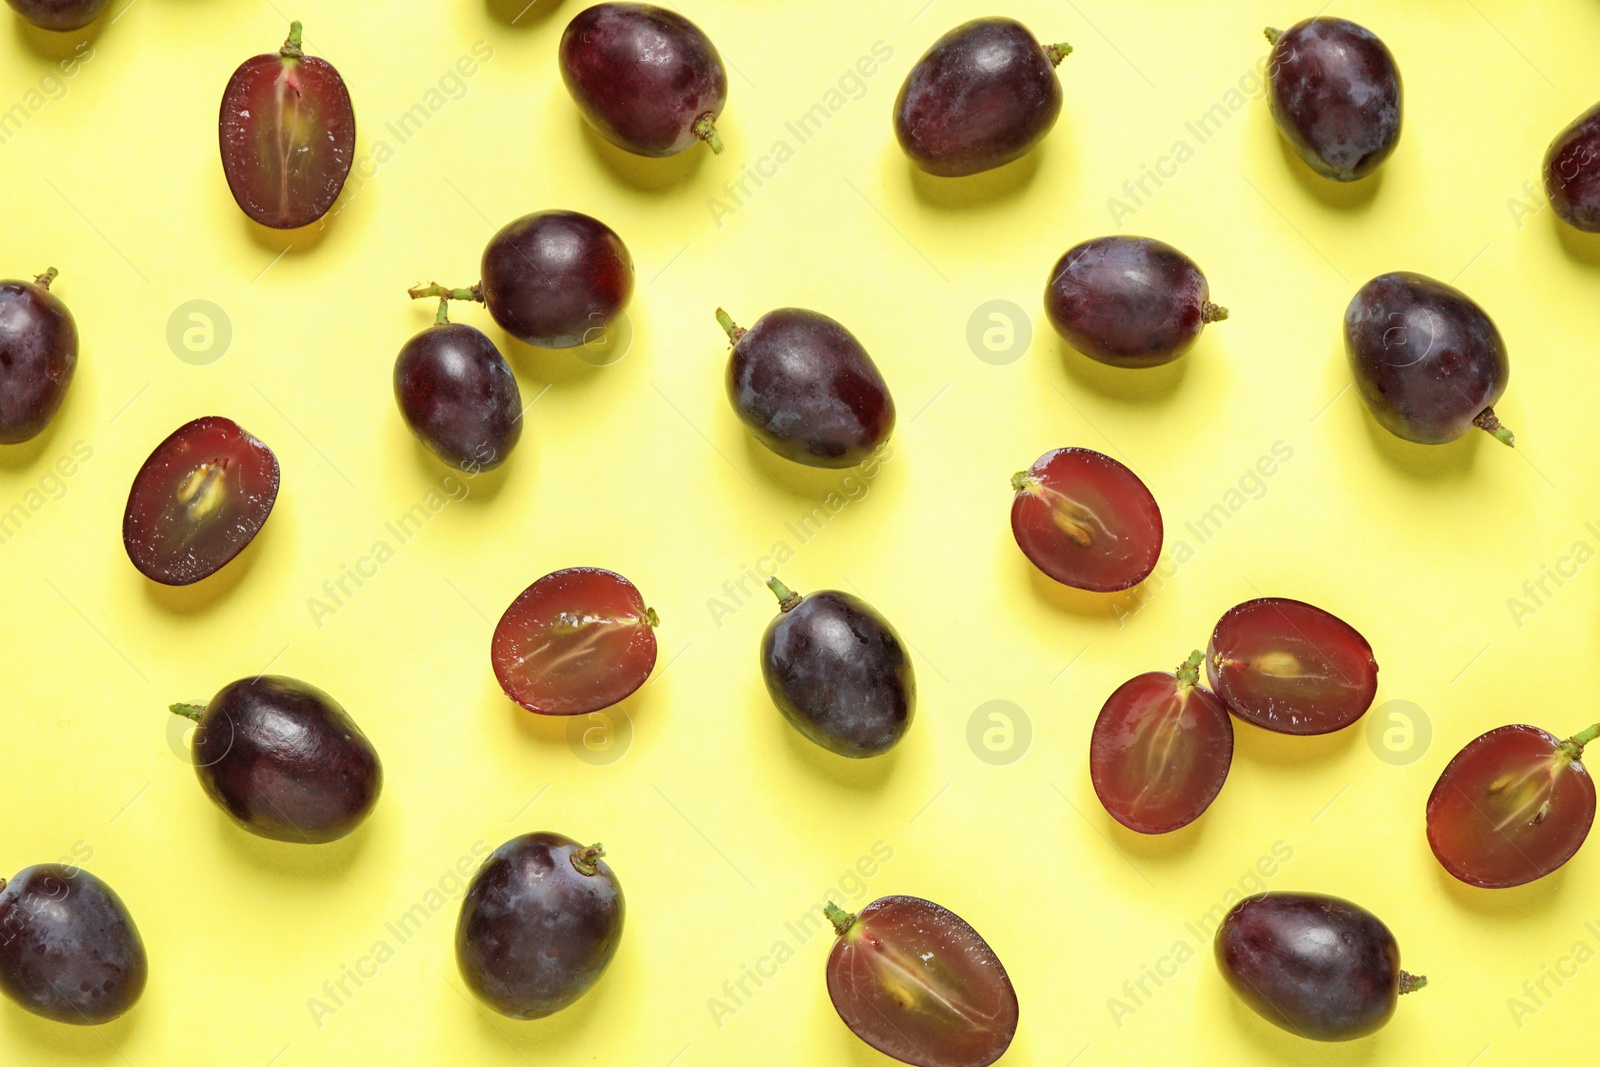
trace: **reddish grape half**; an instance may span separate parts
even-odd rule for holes
[[[838,935],[826,967],[828,993],[840,1017],[856,1036],[882,1053],[917,1067],[985,1067],[1005,1053],[1015,1034],[1020,1010],[1015,992],[1000,960],[976,930],[954,913],[926,899],[894,895],[875,900],[854,916],[829,902],[825,909]]]
[[[1014,500],[1010,519],[1018,546],[1039,569],[1059,583],[1094,592],[1114,592],[1135,586],[1154,569],[1164,540],[1161,513],[1151,493],[1130,469],[1108,456],[1084,448],[1062,448],[1046,453],[1032,467],[1013,476]]]
[[[188,585],[210,576],[239,554],[265,525],[279,490],[279,467],[272,450],[228,418],[208,415],[181,426],[157,446],[135,477],[126,506],[122,535],[129,558],[144,575],[164,585]]]
[[[1213,633],[1207,658],[1208,675],[1213,691],[1241,718],[1263,728],[1286,734],[1315,735],[1339,730],[1358,720],[1371,704],[1376,691],[1378,666],[1368,642],[1352,627],[1330,613],[1306,603],[1284,598],[1261,598],[1239,604],[1223,615]]]
[[[238,67],[224,91],[219,120],[221,156],[229,187],[242,210],[257,223],[277,229],[296,229],[317,221],[332,207],[344,185],[354,158],[355,118],[348,91],[336,69],[325,60],[302,54],[300,22],[296,21],[281,51],[252,57]]]
[[[1525,884],[1547,875],[1566,863],[1584,842],[1596,815],[1596,791],[1592,778],[1581,761],[1584,745],[1600,734],[1600,723],[1565,741],[1530,725],[1510,725],[1491,730],[1469,743],[1445,767],[1426,804],[1427,835],[1432,850],[1446,870],[1461,881],[1484,888],[1504,888]]]
[[[1127,681],[1108,698],[1095,724],[1090,743],[1090,774],[1095,791],[1105,808],[1119,823],[1141,834],[1163,834],[1180,828],[1196,820],[1217,797],[1229,772],[1233,750],[1233,727],[1225,705],[1197,681],[1203,653],[1195,651],[1176,673],[1150,672]]]
[[[652,629],[659,621],[654,611],[646,606],[637,588],[623,576],[600,568],[578,567],[560,570],[544,576],[521,593],[505,611],[492,637],[491,664],[502,688],[511,699],[531,712],[549,715],[582,715],[613,705],[637,690],[648,679],[657,657],[657,643]]]

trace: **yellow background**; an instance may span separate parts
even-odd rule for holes
[[[1510,1064],[1594,1050],[1600,965],[1569,958],[1578,942],[1600,949],[1600,844],[1542,883],[1493,895],[1454,884],[1427,851],[1421,808],[1442,764],[1483,729],[1526,720],[1566,735],[1593,721],[1600,507],[1594,500],[1600,257],[1526,197],[1551,136],[1595,100],[1600,7],[1582,0],[1336,4],[1392,47],[1406,80],[1404,137],[1370,189],[1329,194],[1282,147],[1251,75],[1268,50],[1259,30],[1308,13],[1274,3],[1012,2],[1006,12],[1077,49],[1060,67],[1066,108],[1044,147],[1010,170],[951,186],[915,176],[892,140],[889,111],[904,73],[939,34],[990,4],[683,2],[732,67],[724,154],[638,161],[590,136],[559,81],[554,49],[578,2],[318,3],[292,10],[245,0],[116,0],[96,27],[61,39],[0,25],[0,108],[24,102],[30,117],[0,148],[0,275],[30,276],[53,264],[82,336],[80,368],[63,411],[40,441],[0,453],[0,510],[24,502],[29,518],[1,547],[5,676],[0,868],[78,856],[122,894],[148,943],[152,981],[136,1011],[99,1031],[64,1028],[0,1007],[0,1062],[263,1065],[429,1062],[579,1064],[887,1063],[840,1026],[823,989],[827,938],[797,939],[785,926],[842,884],[853,903],[892,892],[936,898],[976,925],[1010,969],[1023,1014],[1007,1063]],[[1354,623],[1375,646],[1389,750],[1365,723],[1328,739],[1287,739],[1239,726],[1232,778],[1201,822],[1162,840],[1135,839],[1103,815],[1085,774],[1088,731],[1106,694],[1132,674],[1175,666],[1231,604],[1261,593],[1309,599]],[[455,311],[502,344],[532,405],[519,452],[399,546],[384,529],[447,477],[410,439],[390,395],[393,355],[434,311],[404,296],[417,281],[471,284],[488,235],[519,214],[554,206],[591,212],[621,233],[638,265],[631,348],[606,368],[509,343],[479,307]],[[268,668],[324,686],[359,720],[384,758],[388,784],[374,816],[352,839],[313,851],[239,833],[202,796],[164,707]],[[554,1019],[519,1025],[476,1008],[452,959],[456,901],[427,901],[461,858],[534,828],[605,842],[630,904],[621,951],[596,991]],[[1231,900],[1265,857],[1270,888],[1337,892],[1379,913],[1430,985],[1373,1039],[1314,1048],[1259,1021],[1230,996],[1188,923]],[[1455,280],[1499,321],[1515,367],[1500,413],[1519,441],[1411,447],[1377,430],[1346,383],[1340,315],[1363,280],[1396,268]],[[632,741],[610,764],[579,760],[563,722],[539,722],[504,699],[487,664],[491,626],[516,593],[552,568],[597,564],[628,574],[662,616],[652,682],[623,706]],[[783,465],[750,441],[724,399],[719,304],[745,324],[777,305],[811,306],[850,325],[885,372],[901,411],[892,457],[869,483]],[[766,699],[756,649],[774,605],[745,576],[784,541],[789,585],[859,589],[915,647],[920,700],[914,729],[889,758],[850,765],[800,741]],[[326,229],[288,239],[250,226],[231,199],[217,159],[217,100],[237,63],[279,45],[293,16],[350,85],[363,161]],[[251,550],[210,583],[177,592],[141,579],[118,544],[126,487],[154,444],[186,419],[231,416],[276,449],[284,478],[276,511]],[[1231,316],[1168,370],[1114,374],[1062,349],[1039,306],[1047,270],[1069,245],[1116,230],[1160,236],[1196,258]],[[1171,558],[1138,594],[1117,600],[1071,595],[1031,570],[1008,531],[1009,475],[1064,444],[1105,450],[1137,468],[1164,509]],[[968,343],[969,317],[988,300],[1011,300],[1032,320],[1032,347],[1012,364],[984,363]],[[208,366],[180,361],[167,339],[173,310],[200,298],[224,309],[233,343]],[[1032,745],[1008,766],[981,761],[967,740],[974,709],[998,699],[1024,709]],[[430,919],[329,1015],[307,1003],[370,953],[389,922],[421,902]],[[307,605],[387,536],[395,555],[330,615]],[[783,139],[793,152],[728,213],[708,204]],[[1108,200],[1158,164],[1172,176],[1114,225]],[[27,96],[84,37],[93,54],[53,96]],[[1548,968],[1574,976],[1523,1016],[1506,1004]],[[805,544],[787,529],[833,491],[850,500]],[[719,1018],[710,1003],[749,968],[770,976]],[[440,105],[404,144],[386,127],[419,103]],[[828,122],[803,145],[784,124],[830,101]],[[881,40],[893,57],[861,82],[840,79]],[[1227,117],[1203,146],[1184,126],[1220,103]],[[1148,967],[1170,975],[1136,1004],[1123,989]],[[1228,517],[1205,543],[1185,528],[1220,503]],[[445,76],[481,41],[493,55],[459,83]],[[1548,567],[1569,574],[1536,602],[1521,588]],[[48,472],[80,442],[93,455],[59,483]],[[1259,482],[1249,471],[1281,441],[1293,456]],[[893,858],[852,878],[877,841]],[[1193,157],[1162,164],[1181,138]]]

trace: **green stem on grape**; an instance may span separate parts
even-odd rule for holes
[[[857,915],[845,911],[833,902],[825,902],[824,911],[826,916],[832,924],[837,935],[841,937],[845,936],[856,921]]]
[[[1428,979],[1424,976],[1410,974],[1402,969],[1398,977],[1398,994],[1403,995],[1425,988],[1428,984]]]
[[[1264,31],[1266,39],[1272,44],[1276,44],[1277,40],[1281,37],[1282,31],[1272,27],[1267,27]]]
[[[1576,761],[1581,759],[1586,745],[1600,738],[1600,723],[1597,723],[1579,732],[1560,744],[1559,749],[1567,755],[1570,760]]]
[[[1229,312],[1227,308],[1206,300],[1202,307],[1202,322],[1207,324],[1215,322],[1223,321],[1229,318]]]
[[[802,597],[792,591],[775,576],[766,583],[768,587],[778,599],[780,610],[785,613],[791,610],[801,602]]]
[[[441,296],[435,320],[435,325],[443,325],[449,323],[448,312],[449,299]]]
[[[748,332],[743,328],[736,325],[729,314],[721,308],[717,308],[716,313],[717,321],[728,335],[731,344],[736,344]]]
[[[1191,688],[1197,685],[1199,681],[1199,668],[1204,659],[1204,653],[1199,650],[1194,650],[1175,673],[1180,688]]]
[[[285,58],[297,59],[303,57],[302,42],[303,25],[300,21],[296,20],[291,23],[289,35],[280,51],[280,55]]]
[[[1073,50],[1072,46],[1064,41],[1044,47],[1044,51],[1052,66],[1058,66]]]
[[[35,277],[35,284],[41,288],[48,290],[52,281],[57,277],[59,272],[53,266],[48,268],[44,273]]]
[[[421,299],[438,298],[440,303],[435,319],[435,325],[448,324],[448,301],[453,300],[462,300],[482,303],[484,300],[481,283],[468,288],[448,289],[436,283],[430,283],[426,286],[420,286],[409,289],[407,294],[413,299]]]
[[[176,703],[169,706],[169,710],[175,714],[189,719],[197,723],[200,722],[205,709],[204,705],[181,703]]]
[[[721,154],[725,148],[715,128],[715,115],[709,112],[696,119],[691,129],[695,135],[709,146],[713,154]]]
[[[593,845],[575,850],[571,856],[572,866],[581,874],[588,876],[594,876],[598,871],[599,860],[607,854],[600,842]]]
[[[1508,446],[1514,446],[1514,437],[1510,429],[1501,424],[1492,407],[1487,407],[1473,419],[1473,424],[1489,433],[1502,443]]]
[[[645,610],[645,620],[652,629],[659,627],[659,617],[655,609],[647,606]]]
[[[1037,479],[1028,471],[1019,471],[1012,476],[1010,483],[1015,492],[1031,492],[1037,484]]]

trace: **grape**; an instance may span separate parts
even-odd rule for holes
[[[73,31],[87,26],[95,20],[110,0],[8,0],[13,9],[26,21],[45,30],[58,31]]]
[[[1206,324],[1228,318],[1228,311],[1210,301],[1208,283],[1196,264],[1176,248],[1155,239],[1127,236],[1108,236],[1084,242],[1069,250],[1054,266],[1045,293],[1046,310],[1055,329],[1079,351],[1097,361],[1120,367],[1148,367],[1168,363],[1187,352]]]
[[[159,444],[142,466],[131,487],[123,522],[123,541],[130,559],[145,577],[166,585],[188,585],[210,576],[234,558],[253,540],[268,518],[279,490],[279,466],[271,449],[227,418],[209,415],[184,424]]]
[[[1200,816],[1218,795],[1229,773],[1233,748],[1233,731],[1230,717],[1221,701],[1197,681],[1203,654],[1197,650],[1174,674],[1152,672],[1140,675],[1121,685],[1104,704],[1092,732],[1089,758],[1091,778],[1096,793],[1108,812],[1122,825],[1143,834],[1163,834],[1186,826]]]
[[[1061,448],[1044,454],[1032,467],[1013,476],[1011,483],[1015,493],[1011,514],[1012,529],[1018,545],[1037,568],[1059,583],[1096,592],[1114,592],[1132,587],[1149,575],[1159,558],[1163,540],[1162,518],[1153,496],[1133,472],[1109,456],[1083,448]]]
[[[895,421],[895,408],[886,383],[867,352],[849,330],[824,314],[786,307],[764,314],[749,331],[735,325],[727,313],[718,308],[717,316],[734,346],[725,377],[728,397],[740,419],[763,444],[784,458],[816,467],[845,468],[858,464],[890,437]]]
[[[441,300],[436,324],[411,338],[401,350],[394,369],[394,389],[398,405],[409,428],[440,460],[466,472],[488,471],[501,465],[519,440],[523,428],[521,396],[514,375],[498,349],[486,335],[471,326],[447,322],[447,300]]]
[[[8,883],[0,878],[0,990],[28,1012],[59,1022],[89,1026],[107,1023],[127,1012],[139,999],[147,982],[147,959],[140,933],[122,900],[104,881],[80,868],[46,864],[26,868]]]
[[[915,165],[933,176],[965,176],[999,167],[1026,154],[1050,132],[1062,108],[1062,91],[1054,69],[1071,50],[1070,44],[1041,46],[1026,27],[1011,18],[993,17],[971,20],[947,32],[916,62],[901,88],[894,107],[894,127],[899,144]]]
[[[42,432],[59,410],[75,372],[78,353],[78,339],[74,319],[62,301],[48,289],[58,272],[52,267],[32,281],[0,281],[0,445],[27,442]]]
[[[1322,177],[1341,182],[1356,181],[1373,173],[1389,156],[1398,144],[1402,123],[1402,80],[1393,56],[1377,35],[1357,24],[1337,17],[1315,17],[1298,23],[1285,32],[1269,29],[1265,33],[1273,45],[1269,66],[1269,107],[1282,135],[1311,168]]]
[[[295,230],[322,219],[337,199],[352,166],[355,143],[355,119],[348,91],[337,70],[325,60],[303,55],[300,22],[294,22],[281,51],[252,57],[238,67],[225,89],[218,122],[223,167],[233,196],[247,216],[266,227]]]
[[[1370,706],[1376,692],[1378,667],[1369,644],[1353,627],[1323,609],[1287,598],[1260,598],[1237,605],[1222,616],[1212,634],[1206,667],[1213,690],[1236,715],[1258,726],[1281,733],[1301,735],[1326,734],[1356,722]]]
[[[370,814],[382,789],[382,769],[377,754],[354,720],[326,692],[293,678],[263,675],[237,681],[222,688],[207,705],[174,704],[170,710],[198,723],[192,739],[192,759],[204,792],[243,829],[265,838],[296,843],[325,843],[348,835]]]
[[[838,936],[827,962],[826,977],[830,998],[841,1019],[857,1037],[882,1053],[917,1067],[986,1067],[1005,1053],[1015,1034],[1020,1012],[1015,992],[1002,963],[976,930],[954,913],[931,901],[909,896],[887,896],[873,901],[854,916],[830,902],[824,908]]]
[[[508,607],[496,627],[490,648],[494,674],[508,697],[531,712],[549,715],[579,715],[609,707],[633,693],[646,681],[656,661],[657,645],[653,630],[659,621],[629,580],[608,570],[577,566],[547,574],[523,591]]]
[[[1596,105],[1577,118],[1557,135],[1549,147],[1544,162],[1544,185],[1551,204],[1560,218],[1579,230],[1592,233],[1600,231],[1600,105]]]
[[[1471,741],[1445,767],[1427,801],[1426,818],[1428,842],[1442,866],[1458,880],[1484,888],[1505,888],[1528,883],[1549,874],[1567,862],[1584,842],[1596,815],[1596,789],[1581,759],[1585,745],[1600,735],[1600,725],[1592,726],[1566,741],[1530,725],[1509,725],[1492,730]]]
[[[558,833],[538,832],[519,836],[497,848],[473,876],[461,905],[455,940],[458,965],[466,983],[485,1004],[504,1015],[523,1020],[547,1017],[577,1001],[599,980],[619,946],[626,908],[621,887],[610,867],[601,859],[606,851],[598,844],[586,847]]]

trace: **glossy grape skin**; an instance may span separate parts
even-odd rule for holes
[[[1071,48],[1065,45],[1042,47],[1027,28],[1010,18],[993,17],[971,20],[946,33],[917,61],[901,87],[894,108],[894,128],[901,147],[916,166],[933,175],[948,177],[969,175],[999,167],[1026,154],[1049,133],[1061,111],[1063,95],[1054,67]]]
[[[1600,104],[1581,115],[1560,132],[1549,146],[1544,162],[1544,186],[1552,206],[1562,220],[1579,230],[1591,233],[1600,232]]]
[[[737,415],[762,444],[784,458],[814,467],[845,468],[857,465],[889,438],[896,420],[895,406],[885,381],[867,352],[847,328],[825,315],[803,309],[785,308],[766,313],[747,331],[733,325],[724,312],[717,312],[734,344],[725,379],[727,393]]]
[[[269,517],[279,489],[279,466],[271,449],[227,418],[207,415],[181,426],[158,445],[138,472],[131,487],[123,522],[123,543],[132,563],[147,577],[162,584],[180,586],[198,582],[222,568],[251,542]]]
[[[1596,791],[1592,778],[1581,760],[1582,748],[1529,725],[1509,725],[1489,731],[1470,742],[1446,766],[1427,800],[1426,819],[1429,844],[1442,866],[1458,880],[1483,888],[1508,888],[1537,880],[1564,865],[1583,844],[1596,816]]]
[[[906,734],[914,715],[916,690],[914,673],[907,652],[893,626],[873,607],[850,593],[829,590],[799,597],[774,579],[769,583],[780,600],[780,613],[768,625],[761,644],[762,673],[769,695],[787,720],[806,738],[835,754],[853,759],[885,754]]]
[[[598,220],[577,212],[553,210],[526,215],[500,229],[486,246],[481,263],[481,294],[494,320],[512,336],[532,346],[555,349],[572,347],[597,339],[627,305],[635,285],[632,258],[618,235]]]
[[[1081,448],[1062,448],[1044,454],[1031,468],[1014,476],[1011,524],[1016,542],[1031,562],[1054,581],[1093,592],[1117,592],[1139,584],[1156,566],[1164,539],[1161,514],[1153,496],[1133,472],[1107,455]]]
[[[582,11],[568,24],[558,48],[562,79],[588,122],[608,141],[629,152],[648,157],[676,155],[705,139],[716,153],[722,151],[713,124],[726,104],[728,85],[723,63],[713,44],[696,25],[674,11],[643,3],[599,3]]]
[[[223,166],[231,192],[244,213],[259,224],[276,229],[297,229],[317,221],[331,209],[344,185],[354,159],[355,119],[347,87],[335,68],[325,60],[301,54],[299,44],[300,23],[294,23],[289,40],[280,52],[258,55],[239,65],[225,89],[219,116],[219,136]]]
[[[909,896],[889,896],[872,901],[854,917],[830,904],[827,911],[838,935],[825,967],[829,996],[842,1021],[861,1040],[886,1055],[917,1067],[986,1067],[1005,1053],[1015,1035],[1020,1005],[1003,964],[976,930],[954,913],[933,902]]]
[[[1324,16],[1304,20],[1284,32],[1266,31],[1274,42],[1269,63],[1269,107],[1281,133],[1305,162],[1321,177],[1342,182],[1356,181],[1373,173],[1395,150],[1402,129],[1403,85],[1393,56],[1381,40],[1366,28],[1344,19]]]
[[[1239,604],[1225,613],[1214,628],[1206,659],[1210,687],[1235,715],[1259,727],[1288,735],[1319,735],[1342,729],[1357,721],[1369,708],[1376,694],[1378,666],[1369,643],[1350,624],[1315,606],[1287,598],[1259,598]]]
[[[1328,895],[1291,892],[1269,892],[1240,901],[1226,914],[1212,942],[1218,967],[1235,994],[1263,1018],[1304,1038],[1325,1041],[1353,1040],[1381,1029],[1394,1014],[1398,996],[1424,986],[1427,979],[1401,971],[1399,947],[1392,933],[1375,915],[1347,900]]]
[[[1121,235],[1091,239],[1070,249],[1053,267],[1045,292],[1045,308],[1054,327],[1075,349],[1097,361],[1119,367],[1150,367],[1172,362],[1191,348],[1206,324],[1226,318],[1227,310],[1210,302],[1208,282],[1196,264],[1179,250],[1157,239]]]
[[[13,9],[27,22],[42,29],[60,32],[77,30],[86,27],[95,20],[110,0],[8,0]]]
[[[462,903],[455,938],[457,962],[463,979],[479,999],[502,1015],[521,1020],[544,1018],[574,1003],[599,980],[619,946],[626,912],[622,889],[598,845],[587,848],[558,833],[538,832],[518,836],[496,849],[473,876]]]
[[[637,588],[623,576],[599,568],[577,567],[551,572],[528,587],[509,605],[495,629],[491,645],[491,663],[501,687],[512,700],[531,712],[548,715],[579,715],[607,708],[633,693],[648,679],[657,658],[656,614],[646,606]]]
[[[0,990],[26,1011],[59,1022],[80,1025],[101,1025],[120,1017],[138,1001],[146,985],[148,970],[146,952],[137,927],[119,896],[102,880],[82,869],[45,863],[25,869],[8,883],[0,879]]]
[[[41,433],[60,409],[75,372],[78,353],[78,338],[74,318],[61,300],[48,289],[56,273],[53,268],[31,282],[16,280],[0,282],[0,445],[26,442]]]
[[[1344,324],[1346,351],[1358,390],[1378,423],[1398,437],[1419,443],[1435,444],[1453,441],[1477,426],[1511,445],[1511,432],[1501,425],[1491,406],[1503,395],[1510,374],[1506,347],[1494,322],[1481,307],[1456,288],[1420,274],[1397,271],[1374,278],[1360,289],[1347,308]]]
[[[1230,770],[1234,742],[1232,723],[1224,703],[1195,680],[1201,652],[1176,673],[1150,672],[1128,680],[1109,697],[1099,714],[1091,736],[1089,760],[1093,789],[1110,815],[1127,828],[1143,834],[1165,834],[1187,825],[1202,815],[1218,795]]]
[[[264,675],[236,681],[222,688],[202,710],[191,705],[174,705],[172,711],[198,721],[192,740],[192,760],[204,792],[242,828],[263,838],[296,843],[324,843],[342,838],[359,826],[373,810],[382,788],[383,772],[378,756],[363,732],[338,702],[318,688],[292,678]]]
[[[511,369],[491,340],[478,329],[463,324],[441,323],[420,332],[404,345],[394,367],[394,388],[397,402],[408,427],[440,460],[465,472],[490,471],[503,463],[520,438],[523,426],[521,394]]]

